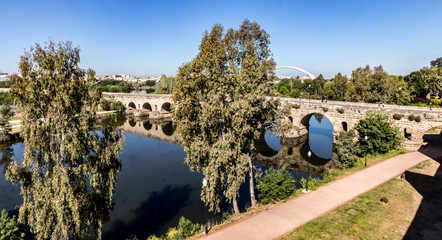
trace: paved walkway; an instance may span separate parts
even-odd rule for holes
[[[251,239],[255,240],[262,239],[273,239],[281,237],[302,225],[332,210],[354,198],[376,187],[397,176],[416,165],[428,159],[442,156],[442,137],[434,136],[429,137],[434,140],[427,147],[415,152],[404,154],[394,157],[362,170],[356,173],[321,187],[316,190],[298,197],[283,204],[279,205],[225,228],[205,236],[204,239],[217,239],[226,240]]]

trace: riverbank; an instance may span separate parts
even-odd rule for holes
[[[442,155],[442,151],[440,147],[441,136],[437,135],[426,136],[427,140],[432,142],[429,147],[417,151],[394,157],[334,182],[321,187],[317,190],[278,205],[244,220],[240,221],[213,233],[206,237],[206,239],[233,239],[237,238],[246,239],[268,239],[282,236],[294,230],[287,230],[296,228],[332,210],[363,193],[364,193],[398,175],[402,172],[427,159]],[[327,220],[321,228],[329,225]],[[383,219],[378,222],[382,223]]]

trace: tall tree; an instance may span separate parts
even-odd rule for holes
[[[112,198],[116,181],[116,174],[120,171],[121,165],[117,155],[125,141],[121,132],[105,129],[101,137],[93,131],[96,110],[101,96],[100,92],[90,93],[88,90],[93,81],[94,73],[91,69],[87,73],[78,66],[80,59],[79,50],[69,42],[56,44],[50,41],[43,46],[37,44],[22,56],[19,65],[21,76],[15,75],[11,77],[12,86],[11,90],[17,104],[22,109],[22,136],[26,145],[23,161],[9,163],[6,175],[9,180],[20,183],[23,202],[19,212],[19,221],[28,224],[37,239],[80,239],[91,233],[96,238],[101,238],[101,226],[108,218],[109,211],[113,204]]]
[[[210,33],[205,33],[199,48],[199,52],[193,60],[179,69],[174,90],[174,104],[173,114],[178,126],[178,131],[187,153],[186,162],[192,169],[202,171],[209,184],[201,195],[204,202],[209,206],[211,211],[219,211],[219,204],[222,194],[233,203],[235,212],[239,212],[236,202],[240,185],[244,182],[246,172],[250,172],[251,183],[253,183],[252,169],[250,154],[250,146],[253,140],[259,137],[258,127],[273,120],[277,103],[264,97],[265,93],[271,88],[275,65],[269,49],[269,35],[256,23],[245,20],[238,30],[229,29],[225,34],[221,25],[215,25]]]
[[[0,142],[10,140],[11,138],[10,132],[12,128],[9,122],[10,119],[13,114],[12,110],[9,104],[5,103],[7,104],[1,104],[0,107]]]
[[[347,90],[347,86],[348,80],[347,76],[343,76],[341,73],[337,73],[339,74],[336,74],[332,81],[333,86],[332,84],[334,90],[336,93],[337,100],[343,100],[345,99],[345,95]]]
[[[411,93],[413,98],[414,97],[421,97],[425,96],[428,91],[426,89],[426,81],[424,76],[423,75],[422,71],[416,71],[412,72],[408,75],[404,77],[404,79],[407,83],[408,87],[412,88],[413,90]]]
[[[360,67],[355,70],[353,70],[352,75],[352,77],[348,84],[347,89],[346,100],[349,101],[354,101],[358,102],[365,101],[367,97],[366,94],[370,88],[370,75],[372,74],[372,70],[370,69],[369,65],[366,65],[365,69]]]
[[[430,65],[431,67],[442,68],[442,57],[440,57],[435,60],[431,61]]]
[[[324,91],[326,81],[325,80],[322,74],[319,75],[319,76],[314,79],[313,80],[313,84],[315,91],[315,95],[318,96],[323,96],[325,92]]]
[[[426,86],[427,90],[432,91],[437,97],[439,94],[439,92],[442,88],[442,66],[441,68],[435,67],[425,67],[421,69],[421,71],[426,81]]]

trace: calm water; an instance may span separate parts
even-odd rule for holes
[[[173,122],[157,122],[130,118],[126,120],[115,121],[126,131],[126,142],[121,154],[122,170],[118,177],[114,196],[115,204],[110,216],[110,221],[103,226],[103,239],[125,239],[132,234],[141,239],[145,239],[151,234],[164,234],[169,227],[176,226],[180,217],[184,216],[194,222],[205,223],[204,206],[200,199],[201,184],[203,176],[197,172],[191,172],[184,162],[185,153],[182,147],[176,141]],[[310,121],[310,136],[305,140],[280,139],[271,133],[262,134],[265,141],[258,148],[263,153],[256,153],[257,158],[253,161],[257,168],[264,172],[269,166],[279,167],[279,159],[283,159],[287,164],[293,176],[298,180],[308,175],[320,177],[321,167],[326,166],[332,156],[332,124],[325,118],[312,117]],[[5,209],[13,213],[17,213],[16,209],[22,202],[19,186],[15,186],[6,180],[2,171],[0,178],[0,210]],[[19,142],[0,145],[1,159],[0,165],[2,170],[9,156],[17,160],[23,159],[24,146]],[[239,206],[244,211],[249,205],[248,179],[240,191]],[[309,149],[313,153],[309,162],[302,158],[307,156]],[[226,203],[221,206],[223,211],[231,211],[230,206]]]

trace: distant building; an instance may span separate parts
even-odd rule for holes
[[[9,79],[9,74],[7,73],[0,73],[0,81],[8,81]]]

